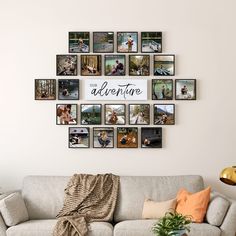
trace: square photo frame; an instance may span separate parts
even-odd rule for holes
[[[167,54],[162,54],[160,55],[154,55],[154,76],[174,76],[175,74],[175,55]]]
[[[79,100],[80,94],[80,92],[79,79],[59,79],[58,82],[58,100]]]
[[[173,100],[173,80],[171,79],[152,79],[152,100]]]
[[[138,148],[138,128],[136,127],[117,127],[117,148]]]
[[[115,54],[117,55],[105,55],[104,58],[104,72],[105,76],[125,76],[126,72],[126,59],[125,55],[121,55]]]
[[[149,76],[150,74],[150,56],[148,55],[129,55],[129,75],[132,76]]]
[[[104,107],[104,115],[105,125],[125,125],[126,123],[126,105],[124,104],[105,104]]]
[[[77,125],[78,121],[78,117],[77,104],[57,104],[56,107],[56,124],[59,125]]]
[[[141,52],[144,53],[161,53],[162,51],[162,32],[141,32]]]
[[[81,125],[101,125],[102,121],[102,105],[100,104],[81,104],[80,107],[80,113]]]
[[[69,32],[68,40],[69,46],[69,53],[89,53],[90,51],[90,33],[88,32]]]
[[[154,124],[157,125],[174,125],[175,123],[175,104],[154,104],[153,111],[154,115],[153,116],[154,120]]]
[[[175,82],[175,99],[178,100],[196,100],[196,79],[176,79]]]
[[[35,79],[35,100],[56,100],[56,79]]]
[[[90,128],[88,127],[69,127],[69,135],[68,142],[69,148],[89,148],[90,146]]]
[[[96,148],[114,148],[114,128],[112,127],[94,127],[93,130],[93,147]]]
[[[150,123],[150,105],[148,104],[129,104],[129,124],[132,125],[149,125]]]
[[[114,51],[114,32],[93,32],[93,52],[96,53],[113,53]]]
[[[162,128],[160,127],[142,127],[141,130],[141,148],[162,148]]]
[[[138,51],[138,32],[117,32],[117,52],[120,53],[137,53]]]
[[[81,55],[81,75],[84,76],[101,76],[102,74],[102,56],[100,55]]]
[[[77,64],[78,60],[77,55],[56,55],[56,63],[57,73],[56,71],[57,76],[77,76]]]

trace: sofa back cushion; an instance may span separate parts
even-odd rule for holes
[[[180,188],[184,188],[191,192],[198,192],[204,188],[203,180],[201,176],[187,175],[189,176],[155,176],[151,177],[145,176],[140,176],[136,177],[132,176],[120,176],[120,186],[117,205],[115,210],[114,221],[118,222],[126,220],[133,220],[142,218],[142,211],[145,198],[149,198],[155,201],[164,201],[175,198]]]

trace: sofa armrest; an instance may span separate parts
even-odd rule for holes
[[[0,236],[6,236],[6,234],[7,226],[6,226],[4,221],[0,213]]]

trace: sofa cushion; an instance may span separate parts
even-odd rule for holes
[[[206,215],[206,220],[209,224],[217,226],[220,226],[222,223],[228,209],[230,205],[230,202],[224,198],[219,196],[217,196],[212,198],[209,204]]]
[[[18,191],[7,196],[3,199],[0,202],[0,211],[4,220],[6,225],[9,226],[13,226],[17,224],[28,220],[29,218],[28,213],[26,208],[25,203],[20,193]]]
[[[55,226],[57,221],[56,219],[52,220],[48,219],[49,220],[33,220],[8,228],[7,232],[7,236],[52,236],[53,230]],[[89,225],[89,231],[88,236],[112,236],[113,232],[113,227],[111,224],[104,222],[94,222]]]
[[[210,225],[211,224],[203,223],[194,223],[190,224],[190,233],[188,233],[188,236],[219,236],[221,235],[221,231],[218,227]]]
[[[203,184],[203,180],[201,176],[154,176],[153,177],[143,176],[136,177],[132,176],[120,176],[120,186],[118,200],[114,216],[115,223],[116,222],[127,220],[141,219],[142,217],[143,201],[144,203],[145,198],[149,198],[155,201],[164,201],[175,198],[180,188],[186,188],[188,191],[195,192],[202,190],[204,186]]]

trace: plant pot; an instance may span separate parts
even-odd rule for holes
[[[176,233],[173,235],[177,236],[181,236],[186,233],[186,230],[184,229],[182,230],[176,230],[172,233]]]

